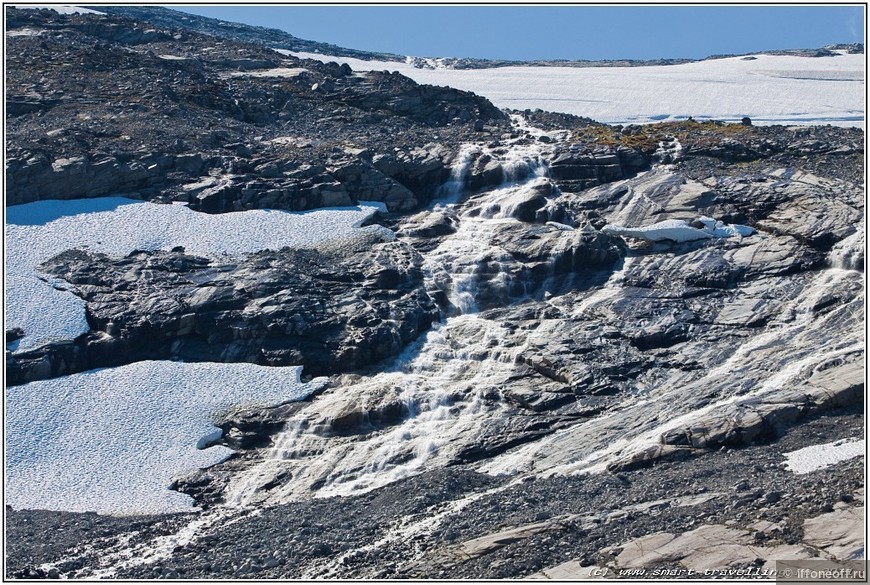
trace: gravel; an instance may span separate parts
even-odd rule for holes
[[[683,462],[667,462],[630,472],[592,476],[538,478],[507,487],[507,479],[478,474],[466,466],[454,466],[416,476],[360,496],[311,500],[275,506],[238,516],[238,520],[207,531],[197,540],[175,548],[171,555],[157,563],[125,568],[119,565],[116,578],[295,578],[325,576],[345,578],[518,578],[576,557],[590,563],[603,559],[601,550],[658,531],[682,532],[705,523],[727,523],[736,527],[748,527],[762,519],[783,525],[781,531],[770,537],[787,543],[799,542],[803,520],[831,509],[834,503],[851,500],[853,491],[863,486],[863,459],[857,458],[799,477],[784,469],[782,453],[804,446],[862,434],[864,420],[859,406],[819,415],[790,430],[773,442],[736,449],[721,449]],[[15,511],[7,508],[7,577],[44,577],[52,567],[65,577],[87,576],[99,554],[119,537],[135,535],[129,546],[173,531],[190,520],[190,515],[129,518],[41,511]],[[549,521],[556,527],[522,539],[465,562],[445,563],[439,559],[453,545],[511,527]],[[383,546],[371,546],[399,526],[409,526],[466,497],[479,498],[443,521],[386,541]],[[721,494],[701,505],[682,507],[661,504],[645,512],[624,509],[634,504],[703,494]],[[597,518],[590,523],[555,521],[569,513]],[[38,534],[53,534],[53,539],[32,538]],[[82,554],[85,545],[96,551]],[[332,573],[323,573],[333,560]]]

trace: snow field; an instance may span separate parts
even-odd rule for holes
[[[278,51],[296,57],[349,64],[354,71],[386,70],[399,72],[420,83],[453,87],[483,95],[500,108],[523,109],[540,109],[583,116],[611,124],[647,123],[688,118],[738,121],[747,115],[757,124],[826,124],[864,128],[865,55],[839,54],[833,57],[811,57],[756,55],[750,60],[740,57],[716,59],[678,65],[634,67],[535,67],[523,66],[468,70],[414,68],[410,63],[371,61],[310,53]]]
[[[14,507],[124,514],[192,511],[192,498],[167,489],[174,477],[220,462],[232,451],[223,447],[197,450],[222,433],[212,423],[221,412],[235,406],[273,405],[305,397],[322,386],[323,378],[303,385],[299,379],[301,368],[272,368],[247,364],[140,362],[117,368],[93,371],[6,388],[7,472],[6,503]],[[360,203],[358,207],[323,209],[297,213],[263,210],[213,215],[195,212],[181,204],[159,205],[120,197],[64,201],[43,201],[7,208],[6,241],[7,260],[6,327],[22,327],[26,336],[10,345],[13,351],[25,351],[50,341],[72,339],[88,330],[84,302],[67,289],[65,283],[38,274],[38,265],[59,253],[75,247],[119,257],[136,250],[156,250],[182,246],[191,253],[214,257],[287,247],[312,247],[354,238],[378,228],[359,228],[375,212],[384,210],[383,203]]]
[[[83,7],[68,5],[16,5],[13,7],[20,9],[48,9],[53,10],[60,14],[66,15],[77,14],[89,14],[104,15],[105,13]]]

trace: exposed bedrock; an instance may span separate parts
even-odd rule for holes
[[[639,151],[623,147],[619,147],[605,153],[582,153],[570,150],[558,152],[550,164],[550,173],[552,178],[557,181],[562,189],[568,191],[576,191],[630,177],[634,174],[649,167],[650,160]]]
[[[423,252],[428,288],[446,297],[452,315],[406,349],[401,359],[378,374],[334,378],[324,394],[283,414],[253,413],[224,423],[227,444],[251,447],[268,434],[267,449],[245,449],[245,455],[192,477],[177,486],[205,501],[244,504],[358,493],[442,465],[470,464],[487,474],[534,475],[630,470],[665,459],[681,459],[713,449],[765,441],[815,412],[859,403],[863,394],[863,222],[854,222],[864,203],[842,182],[809,181],[780,185],[771,179],[753,182],[754,193],[725,199],[721,192],[741,183],[713,177],[706,186],[661,167],[625,181],[575,194],[556,191],[545,177],[508,185],[472,196],[459,205],[424,212],[400,222],[398,234]],[[722,217],[749,217],[749,211],[796,219],[788,230],[767,230],[761,221],[747,220],[759,230],[753,235],[713,238],[673,245],[611,238],[590,227],[598,220],[642,226],[664,219],[690,220],[704,214]],[[849,226],[820,221],[802,211],[810,205],[850,220]],[[543,209],[561,209],[576,227],[545,220]],[[275,420],[287,418],[281,431]]]
[[[135,252],[124,259],[78,251],[68,251],[45,263],[43,270],[69,281],[86,301],[91,332],[67,344],[52,344],[31,352],[7,355],[7,377],[11,384],[145,359],[171,359],[197,361],[237,361],[271,365],[304,365],[306,373],[314,375],[357,369],[397,353],[440,317],[439,309],[423,288],[422,257],[402,242],[386,242],[369,249],[323,251],[290,249],[257,253],[243,260],[217,262],[179,252]]]
[[[380,200],[388,210],[342,246],[261,251],[244,256],[201,257],[177,248],[110,257],[80,246],[45,261],[38,276],[84,301],[89,332],[76,339],[20,352],[30,331],[6,330],[8,385],[146,359],[301,365],[305,376],[329,375],[317,392],[296,403],[224,411],[212,421],[221,428],[199,441],[237,451],[222,463],[164,483],[196,497],[202,512],[121,523],[91,514],[10,510],[8,575],[27,578],[516,578],[530,575],[583,580],[593,568],[744,567],[788,555],[844,558],[859,551],[863,477],[859,457],[803,475],[782,465],[783,453],[837,440],[856,450],[862,433],[865,366],[864,135],[859,129],[768,127],[692,121],[625,127],[541,112],[498,112],[483,98],[382,72],[354,73],[348,66],[297,59],[225,36],[146,27],[125,19],[7,8],[7,203],[118,194],[187,204],[203,214],[275,207],[294,211]],[[696,240],[666,237],[675,226],[704,234]],[[32,538],[39,527],[61,535],[48,544]]]

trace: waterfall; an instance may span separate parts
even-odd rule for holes
[[[515,144],[499,150],[471,145],[464,146],[454,162],[449,179],[438,192],[442,198],[432,209],[451,208],[459,219],[456,232],[444,237],[434,249],[424,253],[423,273],[428,291],[446,293],[452,308],[446,319],[409,347],[384,371],[372,376],[338,382],[299,414],[276,438],[262,461],[233,477],[227,489],[227,502],[240,506],[305,498],[352,494],[370,490],[436,466],[446,465],[458,455],[456,450],[475,443],[474,437],[481,432],[481,414],[498,420],[509,406],[501,398],[502,390],[514,374],[516,359],[526,346],[511,340],[512,329],[477,314],[482,282],[490,294],[507,294],[512,289],[520,289],[507,269],[517,260],[494,242],[505,225],[522,223],[512,217],[520,203],[554,191],[546,176],[542,144]],[[485,153],[502,167],[505,180],[503,184],[462,201],[474,161]],[[359,421],[342,432],[335,431],[336,421]],[[402,417],[385,421],[385,412],[402,412]]]
[[[249,506],[264,502],[278,502],[361,493],[418,473],[432,465],[443,466],[453,460],[459,447],[474,443],[473,437],[480,432],[480,413],[499,418],[498,411],[509,408],[499,400],[501,389],[513,375],[515,360],[524,347],[509,342],[510,328],[475,315],[457,315],[438,325],[410,348],[385,371],[374,376],[347,381],[347,389],[340,384],[323,394],[274,438],[274,446],[268,450],[264,459],[242,473],[234,475],[226,491],[228,501],[236,506]],[[366,411],[365,404],[376,405],[403,404],[406,414],[400,421],[381,427],[363,425],[349,434],[330,432],[329,421],[349,410]]]
[[[292,419],[286,423],[284,429],[274,437],[273,444],[266,452],[262,462],[237,474],[225,493],[225,503],[232,507],[243,506],[250,501],[254,493],[275,480],[276,476],[280,476],[280,469],[284,461],[295,459],[303,455],[297,451],[297,440],[302,434],[307,426],[307,419]]]
[[[465,189],[465,185],[470,168],[475,158],[480,154],[481,150],[479,146],[474,144],[466,144],[461,147],[456,159],[453,162],[448,180],[438,190],[436,196],[436,207],[455,204],[459,200]]]
[[[441,199],[436,206],[452,208],[458,212],[459,223],[456,232],[442,241],[437,248],[427,254],[423,268],[429,292],[445,292],[451,306],[449,314],[470,314],[479,311],[477,299],[481,292],[481,281],[485,280],[490,289],[495,288],[506,301],[511,289],[520,288],[511,278],[505,267],[515,260],[508,252],[490,243],[505,222],[514,222],[519,209],[534,199],[539,190],[550,197],[558,194],[558,188],[547,178],[548,170],[546,160],[547,146],[537,142],[528,143],[527,138],[521,137],[503,147],[493,148],[474,145],[464,145],[452,166],[449,180],[439,189]],[[502,184],[478,194],[460,204],[468,178],[475,160],[483,156],[497,163],[502,172]],[[530,131],[521,116],[514,116],[514,125]]]
[[[503,179],[503,186],[512,185],[534,178],[547,176],[547,168],[540,146],[533,144],[531,145],[519,145],[511,146],[506,153],[499,158]]]
[[[856,227],[858,231],[839,242],[832,248],[828,255],[828,261],[830,266],[835,269],[864,271],[864,265],[865,248],[864,227],[864,223],[862,220]]]

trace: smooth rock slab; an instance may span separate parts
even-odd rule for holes
[[[271,368],[247,364],[187,363],[146,361],[112,369],[94,370],[57,379],[31,383],[6,389],[6,504],[18,509],[25,508],[120,514],[142,514],[194,511],[191,497],[167,489],[174,477],[220,462],[233,451],[220,446],[198,451],[197,442],[218,432],[212,421],[231,408],[272,405],[304,398],[322,386],[320,378],[306,384],[300,382],[301,367]]]
[[[622,551],[615,560],[615,565],[619,568],[650,568],[665,565],[670,566],[677,563],[686,569],[702,575],[708,571],[723,571],[735,565],[753,563],[758,559],[805,559],[814,557],[813,551],[800,547],[784,545],[773,547],[764,547],[756,545],[751,532],[727,527],[722,525],[703,525],[696,529],[679,535],[668,533],[656,533],[639,538],[624,545]]]
[[[852,507],[839,510],[806,520],[803,525],[805,542],[822,549],[835,558],[848,560],[864,558],[865,537],[864,524],[865,507]]]

